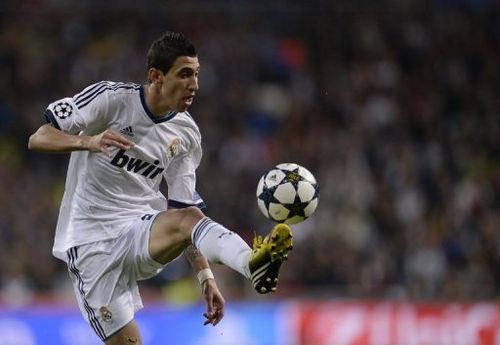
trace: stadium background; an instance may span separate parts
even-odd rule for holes
[[[315,217],[295,227],[296,245],[282,273],[278,294],[259,297],[241,277],[226,268],[215,267],[217,279],[229,305],[228,316],[219,330],[213,331],[213,343],[233,345],[235,323],[248,328],[249,339],[237,338],[239,344],[418,344],[500,344],[500,310],[495,306],[500,292],[500,238],[499,234],[500,148],[500,4],[494,0],[469,0],[299,1],[190,0],[178,1],[84,1],[28,0],[1,2],[0,13],[0,330],[14,329],[1,344],[93,344],[97,341],[80,326],[64,265],[51,257],[51,247],[68,155],[45,155],[26,151],[28,137],[43,121],[43,112],[49,101],[73,95],[92,82],[103,80],[145,82],[145,53],[152,39],[169,29],[183,32],[196,43],[202,67],[199,93],[191,110],[203,133],[204,159],[199,170],[198,190],[208,205],[208,214],[250,241],[254,232],[265,233],[272,224],[257,211],[254,193],[259,176],[279,162],[296,162],[309,168],[317,176],[322,194]],[[159,276],[141,284],[148,307],[142,314],[144,327],[164,327],[171,312],[190,332],[199,333],[199,291],[184,260],[177,261]],[[368,323],[357,333],[341,322],[356,320],[352,313]],[[425,326],[409,329],[410,319],[421,325],[451,323],[441,331]],[[310,330],[318,318],[325,326],[321,334]],[[74,319],[75,326],[61,331],[59,322]],[[211,344],[210,340],[183,339],[183,343]],[[336,332],[345,328],[352,331],[351,338],[343,338]],[[456,336],[467,325],[470,338]],[[150,335],[148,344],[163,344]],[[42,336],[60,340],[38,340]]]

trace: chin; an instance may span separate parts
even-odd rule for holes
[[[179,105],[176,110],[178,112],[184,112],[188,110],[186,109],[188,109],[190,105],[182,104],[183,105]]]

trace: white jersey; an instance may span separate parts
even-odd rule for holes
[[[58,129],[71,134],[94,135],[109,129],[119,132],[136,144],[131,150],[124,150],[111,147],[111,156],[98,152],[72,151],[67,174],[65,190],[59,214],[53,250],[54,256],[66,261],[66,251],[74,246],[118,237],[131,219],[151,212],[164,210],[169,206],[178,208],[192,205],[203,206],[203,201],[195,190],[196,179],[195,173],[202,156],[200,132],[195,122],[187,112],[171,112],[161,117],[154,117],[146,105],[143,86],[131,83],[119,83],[103,81],[90,86],[71,98],[64,98],[49,105],[45,114],[46,119]],[[158,190],[162,178],[168,183],[168,199]]]

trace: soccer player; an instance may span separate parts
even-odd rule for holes
[[[50,153],[71,152],[64,194],[59,214],[53,249],[54,256],[66,262],[82,315],[106,345],[141,344],[140,334],[133,315],[142,305],[136,281],[154,276],[177,256],[184,253],[197,274],[207,306],[204,324],[216,325],[223,318],[225,302],[217,286],[208,262],[222,263],[246,276],[259,293],[275,292],[280,268],[292,247],[292,234],[288,225],[278,224],[266,237],[256,236],[252,249],[236,234],[203,214],[204,202],[195,189],[196,171],[202,155],[200,131],[193,118],[187,111],[197,92],[200,66],[195,48],[189,40],[179,33],[168,32],[152,43],[147,56],[148,85],[104,81],[91,85],[73,97],[63,98],[50,104],[44,114],[47,121],[29,139],[29,149]],[[168,199],[158,189],[163,177],[168,184]]]

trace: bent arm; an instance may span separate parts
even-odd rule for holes
[[[41,152],[58,153],[62,153],[80,150],[88,150],[90,146],[90,138],[92,137],[68,134],[55,128],[49,124],[43,124],[36,132],[30,136],[28,144],[28,149]]]
[[[133,147],[134,143],[113,130],[108,129],[101,133],[95,136],[77,135],[69,134],[55,128],[49,124],[44,124],[35,133],[30,136],[28,144],[29,149],[41,152],[54,153],[62,153],[83,150],[87,150],[93,152],[102,152],[110,156],[109,146],[112,146],[127,150]]]

